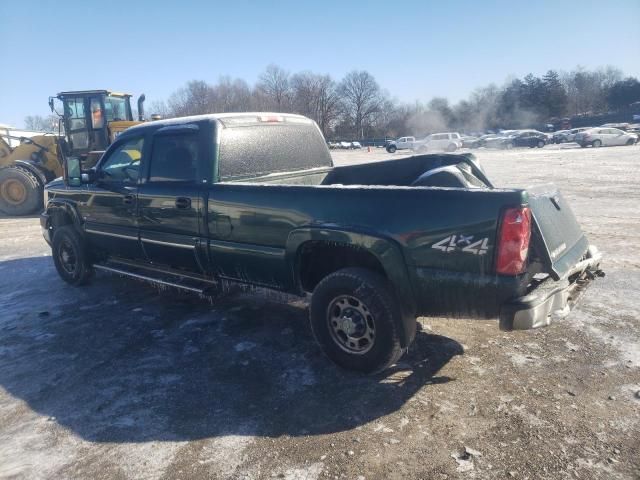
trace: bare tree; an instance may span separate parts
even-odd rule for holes
[[[38,132],[57,133],[59,120],[58,116],[54,115],[50,115],[45,117],[38,115],[24,117],[26,118],[24,120],[25,129]]]
[[[267,108],[282,112],[283,111],[288,111],[290,107],[291,93],[290,77],[289,72],[274,64],[269,64],[263,73],[260,77],[256,89],[263,95]]]
[[[340,96],[337,89],[337,86],[330,76],[314,74],[310,72],[303,72],[293,76],[290,81],[293,100],[293,109],[296,112],[314,119],[318,124],[324,135],[328,135],[340,112]]]
[[[170,109],[167,105],[166,102],[162,101],[155,100],[149,104],[149,107],[145,109],[149,118],[153,115],[159,115],[163,118],[169,118],[173,115]]]
[[[168,102],[169,109],[174,117],[178,117],[210,113],[214,111],[213,109],[214,93],[212,87],[204,81],[192,80],[184,87],[179,89],[170,96]]]
[[[232,80],[228,75],[220,78],[218,84],[212,87],[212,103],[213,111],[218,112],[236,112],[249,111],[252,105],[250,88],[244,80],[238,79]]]
[[[372,75],[366,71],[352,71],[346,75],[340,84],[339,91],[343,101],[345,113],[352,123],[356,134],[363,138],[364,135],[364,128],[370,125],[373,115],[380,111],[384,98],[378,84]]]

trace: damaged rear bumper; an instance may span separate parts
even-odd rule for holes
[[[576,264],[564,278],[558,281],[554,280],[550,277],[541,282],[538,286],[526,295],[512,300],[503,305],[500,311],[500,330],[520,330],[531,329],[549,325],[553,319],[566,316],[577,301],[581,294],[595,277],[605,275],[600,269],[602,257],[601,253],[594,246],[590,246],[585,258]]]

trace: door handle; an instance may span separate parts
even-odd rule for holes
[[[175,204],[176,208],[181,209],[187,209],[191,207],[191,200],[190,198],[182,197],[178,197],[175,202]]]
[[[123,199],[123,203],[129,205],[133,204],[134,198],[135,198],[134,195],[130,194],[126,194],[128,195],[124,195]]]

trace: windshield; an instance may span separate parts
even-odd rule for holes
[[[123,97],[107,96],[105,99],[105,108],[106,118],[108,122],[115,121],[132,120],[129,106],[128,97]]]

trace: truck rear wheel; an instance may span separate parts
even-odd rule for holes
[[[64,281],[75,286],[86,284],[93,274],[93,269],[89,261],[83,241],[73,225],[65,225],[55,228],[52,243],[52,255],[57,272]]]
[[[39,179],[31,172],[25,168],[17,166],[10,166],[0,170],[0,210],[10,215],[26,215],[35,212],[43,207],[43,194],[42,185]]]
[[[341,367],[365,373],[375,373],[385,369],[397,361],[402,353],[398,328],[401,323],[401,312],[391,286],[385,278],[376,272],[361,268],[346,268],[333,273],[324,278],[314,289],[310,307],[310,318],[312,330],[317,341],[328,358]]]

